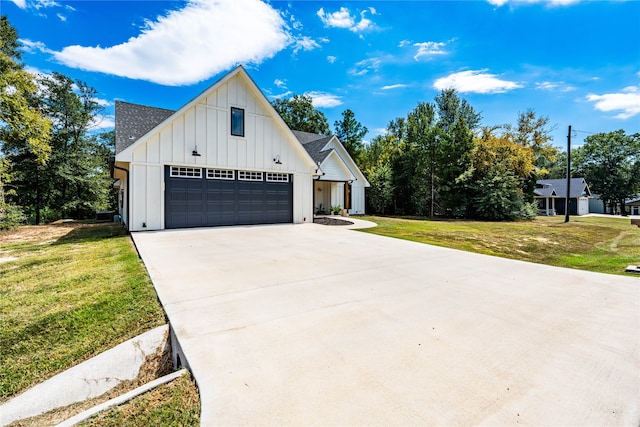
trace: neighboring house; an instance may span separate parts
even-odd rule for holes
[[[625,205],[627,209],[629,215],[640,215],[640,195],[639,197],[628,199],[625,201]]]
[[[594,213],[620,215],[622,214],[621,204],[617,202],[612,205],[606,206],[603,200],[601,199],[599,194],[592,194],[592,196],[589,200],[589,212]],[[636,195],[636,196],[625,200],[625,209],[628,215],[640,215],[640,195]]]
[[[538,180],[534,192],[538,205],[540,215],[548,215],[565,214],[565,206],[567,195],[567,183],[566,179],[552,179],[548,180]],[[571,178],[570,184],[569,207],[569,214],[574,215],[583,215],[589,213],[589,198],[591,195],[589,188],[584,178]]]
[[[353,214],[364,213],[364,188],[370,185],[336,137],[292,132],[241,65],[177,111],[174,111],[116,101],[116,154],[112,167],[112,176],[119,191],[119,214],[130,231],[207,226],[312,222],[320,203],[343,207]]]

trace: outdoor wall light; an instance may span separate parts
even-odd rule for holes
[[[279,165],[283,164],[282,163],[280,159],[280,157],[278,154],[273,160],[275,164]]]
[[[197,146],[196,146],[192,152],[192,156],[199,157],[202,155],[198,153]]]

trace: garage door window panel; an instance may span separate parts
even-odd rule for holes
[[[171,168],[170,177],[197,178],[202,178],[202,168],[183,167],[179,167],[173,166]]]
[[[241,181],[263,181],[263,173],[261,172],[249,171],[238,171],[238,179]]]
[[[235,171],[233,170],[217,169],[207,169],[207,179],[222,180],[234,180],[235,178]]]

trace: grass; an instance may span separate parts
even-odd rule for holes
[[[363,218],[377,223],[378,227],[361,231],[451,248],[531,262],[597,272],[624,275],[634,275],[623,271],[627,266],[640,264],[640,228],[630,225],[629,219],[598,217],[572,217],[569,223],[564,223],[564,217],[539,217],[534,221],[511,222],[495,222],[411,219],[384,217],[367,217]]]
[[[3,316],[0,331],[0,347],[2,366],[0,373],[0,400],[5,400],[19,392],[103,351],[154,327],[165,323],[165,317],[147,273],[129,238],[118,225],[65,224],[56,226],[24,227],[16,231],[0,233],[0,312]]]
[[[137,427],[142,425],[147,426],[198,426],[200,417],[200,406],[198,392],[196,387],[189,375],[185,375],[167,384],[135,398],[124,404],[97,415],[80,426],[118,427],[125,426]]]

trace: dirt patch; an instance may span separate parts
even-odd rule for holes
[[[173,372],[173,366],[171,356],[171,348],[167,338],[166,344],[160,347],[157,352],[146,357],[145,361],[141,367],[137,378],[133,380],[123,382],[104,394],[98,397],[47,412],[38,416],[16,421],[7,427],[29,427],[54,426],[77,414],[141,386],[153,380]]]
[[[319,224],[323,225],[338,226],[353,225],[354,223],[350,221],[346,220],[328,217],[323,217],[319,218],[315,218],[313,222]]]
[[[22,226],[15,229],[0,232],[0,244],[28,242],[36,242],[49,243],[55,241],[75,229],[81,227],[89,226],[90,225],[73,222],[60,222],[50,224],[34,226]]]

